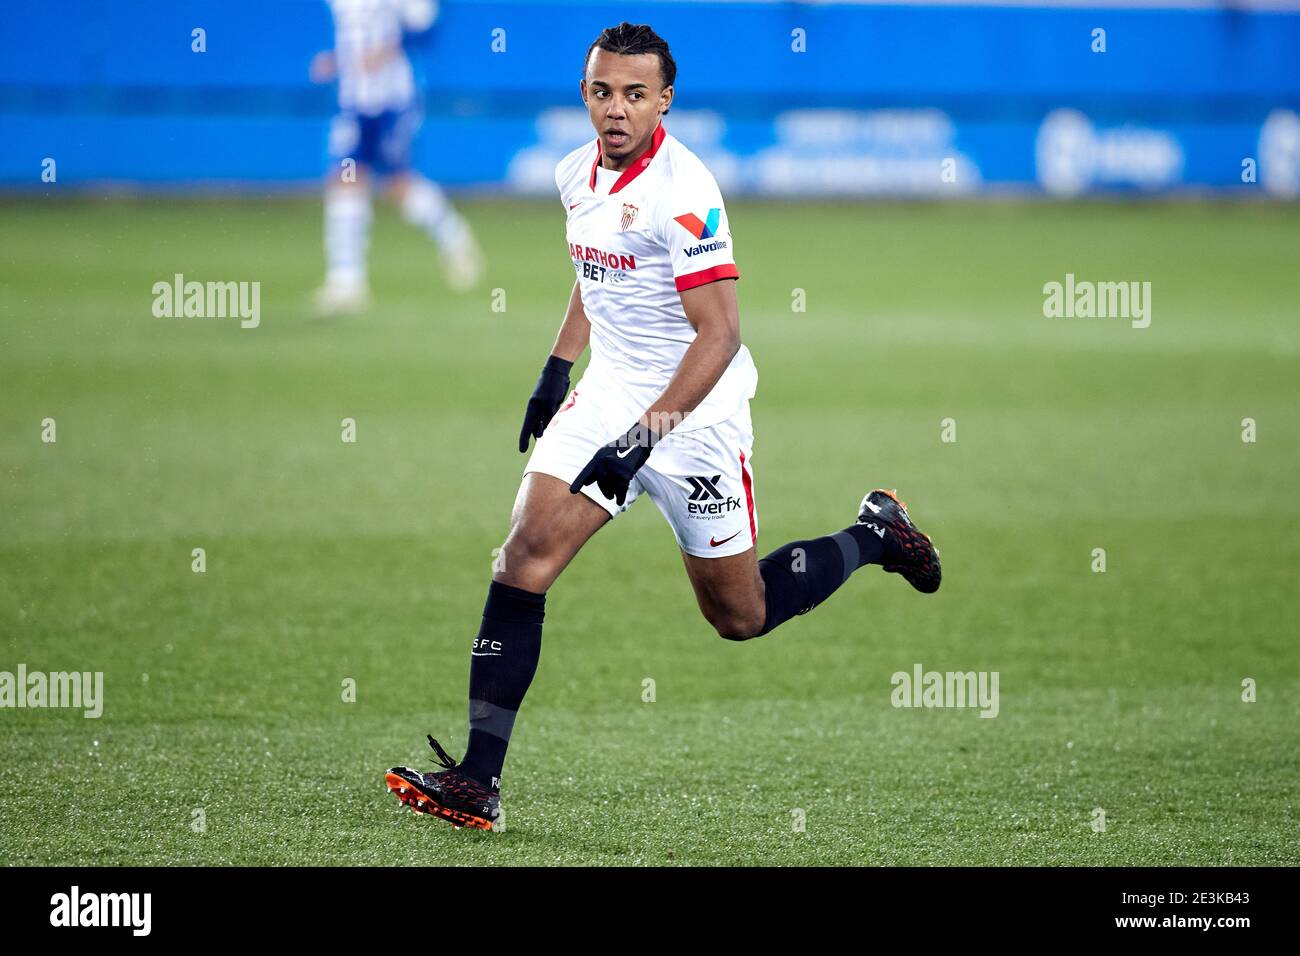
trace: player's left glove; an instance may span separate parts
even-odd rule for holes
[[[569,374],[573,363],[552,355],[545,364],[534,391],[529,400],[519,438],[519,452],[527,453],[530,436],[540,439],[545,429],[562,404],[569,387]]]
[[[632,479],[651,454],[653,438],[644,427],[638,424],[617,440],[600,448],[570,486],[570,492],[576,494],[584,487],[594,482],[605,496],[623,506]]]

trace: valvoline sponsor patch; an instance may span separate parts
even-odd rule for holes
[[[728,244],[723,240],[715,240],[707,243],[701,243],[683,250],[684,254],[688,257],[691,257],[727,248]]]
[[[721,208],[713,208],[707,211],[706,216],[702,219],[693,213],[688,213],[674,217],[674,221],[678,223],[697,239],[710,239],[715,236],[720,222]]]

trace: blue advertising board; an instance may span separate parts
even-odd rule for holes
[[[601,28],[621,18],[651,23],[671,44],[680,70],[669,129],[706,160],[727,192],[769,195],[954,195],[1011,190],[1070,196],[1100,191],[1159,192],[1199,189],[1296,197],[1300,185],[1300,12],[1203,7],[1161,8],[761,3],[445,2],[430,36],[412,47],[426,119],[416,150],[418,167],[447,185],[549,195],[555,160],[592,136],[577,90],[585,49]],[[112,4],[70,0],[59,5],[15,2],[0,37],[0,182],[9,188],[41,188],[42,162],[54,157],[62,185],[93,187],[107,183],[176,188],[247,186],[262,189],[309,185],[322,175],[333,90],[309,82],[306,64],[333,40],[328,6],[315,0],[205,2],[157,0]],[[195,29],[203,31],[203,51],[194,50]]]

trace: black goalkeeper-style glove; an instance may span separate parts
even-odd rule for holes
[[[519,452],[527,452],[530,435],[539,439],[564,400],[569,388],[569,373],[574,363],[551,355],[545,364],[535,389],[528,402],[519,438]]]
[[[623,505],[632,479],[650,456],[654,438],[645,427],[638,424],[617,440],[600,448],[570,486],[570,492],[575,494],[588,484],[596,483],[605,497],[616,500],[618,505]]]

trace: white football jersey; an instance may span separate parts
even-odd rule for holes
[[[739,277],[725,207],[716,181],[697,156],[659,125],[647,152],[623,172],[602,168],[598,139],[570,153],[556,167],[556,183],[568,215],[567,240],[591,334],[592,357],[584,377],[599,388],[604,401],[624,404],[629,428],[663,393],[696,335],[686,316],[678,293],[712,281]],[[757,373],[748,349],[742,346],[714,388],[677,428],[685,432],[719,423],[742,411],[756,390]]]
[[[387,111],[401,111],[411,106],[415,97],[414,75],[410,61],[401,45],[404,33],[424,31],[433,23],[437,13],[435,0],[328,0],[335,26],[335,51],[338,74],[339,105],[341,109],[365,115],[375,115]],[[367,68],[364,57],[384,48],[394,49],[395,53],[380,65]]]

